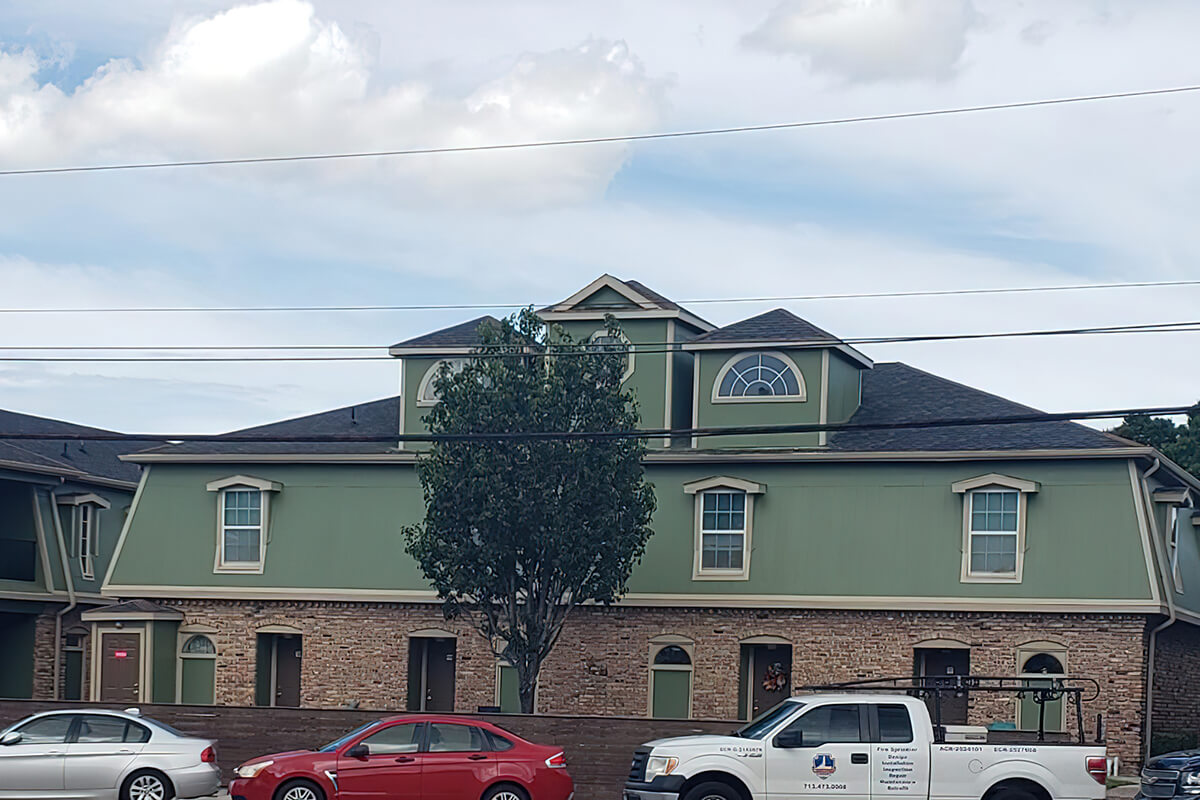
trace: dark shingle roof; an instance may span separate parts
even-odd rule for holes
[[[398,435],[400,406],[398,396],[377,400],[236,431],[237,434],[261,434],[265,436],[342,435]],[[143,452],[157,454],[280,454],[284,455],[329,453],[334,454],[376,454],[397,452],[394,442],[186,442],[180,444],[157,447]]]
[[[835,336],[784,309],[775,309],[759,315],[709,332],[691,340],[689,344],[705,343],[776,342],[817,341],[840,342]]]
[[[942,419],[1008,416],[1037,413],[1035,409],[897,362],[878,364],[862,373],[862,405],[849,421],[853,424],[938,420]],[[836,432],[830,435],[830,449],[838,451],[915,451],[1109,448],[1129,446],[1126,441],[1073,422],[1017,423],[1016,424]]]
[[[681,306],[663,295],[651,289],[638,281],[630,280],[625,280],[624,283],[636,292],[642,295],[659,307],[663,309],[674,310],[681,310]]]
[[[475,319],[416,337],[394,344],[391,348],[446,347],[470,347],[479,343],[479,327],[485,323],[500,325],[499,320],[489,315],[485,315]]]
[[[60,439],[5,439],[0,436],[0,461],[81,477],[90,476],[133,483],[139,481],[140,467],[120,461],[117,456],[143,449],[155,443],[151,441],[84,441]],[[4,410],[0,410],[0,431],[17,433],[58,434],[110,434],[114,432],[62,421]]]

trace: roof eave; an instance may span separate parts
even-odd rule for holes
[[[445,356],[458,356],[471,354],[475,348],[464,346],[429,345],[425,346],[397,346],[390,347],[388,351],[389,355],[398,357],[407,356],[418,356],[434,358]]]
[[[813,339],[787,340],[768,340],[741,339],[725,341],[695,341],[682,343],[681,348],[686,351],[759,349],[766,347],[775,348],[831,349],[839,352],[866,368],[871,368],[875,365],[873,360],[853,347],[839,343],[835,340]]]

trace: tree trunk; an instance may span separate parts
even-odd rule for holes
[[[518,689],[522,714],[535,714],[535,696],[538,674],[540,670],[540,662],[533,659],[528,660],[517,666],[518,680]]]

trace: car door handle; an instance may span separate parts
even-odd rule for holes
[[[415,761],[415,758],[408,756],[402,756],[395,758],[395,763],[410,763]]]
[[[867,753],[851,753],[851,764],[867,764],[869,759]]]
[[[126,754],[132,754],[135,752],[131,749],[121,749],[116,752],[119,754],[125,755]]]
[[[480,760],[484,760],[488,757],[483,754],[473,754],[468,756],[469,760],[479,761]]]

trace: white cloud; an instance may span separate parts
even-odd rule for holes
[[[349,37],[338,23],[321,19],[307,1],[276,0],[177,22],[164,39],[141,63],[128,58],[109,61],[71,93],[37,82],[38,63],[29,50],[0,54],[0,152],[7,167],[102,161],[186,159],[382,150],[568,138],[652,129],[662,106],[662,88],[621,41],[590,39],[575,47],[519,55],[507,68],[464,93],[446,91],[417,78],[377,87],[372,82],[374,38],[367,31]],[[331,163],[303,168],[329,179],[390,182],[398,196],[427,193],[462,202],[501,192],[514,204],[580,200],[601,192],[627,157],[626,146],[562,148],[535,156],[510,152],[502,158],[481,154]],[[259,176],[295,174],[279,166],[257,168]]]
[[[784,0],[745,40],[747,45],[772,52],[806,57],[813,70],[853,81],[889,81],[919,79],[944,79],[953,74],[966,48],[968,31],[975,18],[971,0]]]

